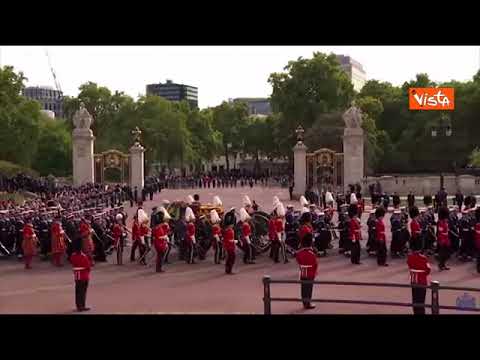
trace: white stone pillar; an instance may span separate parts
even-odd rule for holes
[[[73,121],[75,128],[72,133],[73,145],[73,154],[72,158],[73,164],[73,180],[74,186],[79,186],[88,183],[94,183],[94,139],[93,132],[89,129],[93,119],[82,103],[80,109],[74,114]]]
[[[344,189],[347,189],[349,184],[361,183],[364,177],[364,136],[363,129],[359,128],[350,128],[346,127],[344,131],[343,141],[344,175]]]
[[[307,148],[303,141],[298,141],[293,149],[294,153],[294,181],[293,198],[297,199],[306,192],[306,154]]]
[[[144,156],[145,148],[138,143],[135,143],[130,149],[130,159],[131,163],[130,174],[130,185],[133,190],[136,185],[138,191],[141,195],[141,191],[144,187]]]

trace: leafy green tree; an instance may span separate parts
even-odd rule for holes
[[[341,68],[334,54],[327,55],[316,51],[311,59],[299,58],[295,61],[290,61],[282,73],[272,73],[268,80],[272,87],[271,101],[273,110],[282,115],[278,124],[277,139],[284,154],[291,155],[291,148],[295,142],[295,129],[300,123],[305,129],[309,129],[321,114],[343,110],[348,107],[355,94],[348,76]]]
[[[479,148],[475,148],[472,152],[469,157],[469,165],[474,166],[472,167],[480,168],[480,150]]]

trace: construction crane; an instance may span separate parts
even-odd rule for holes
[[[51,64],[51,59],[47,48],[45,48],[45,53],[47,57],[49,66],[52,73],[56,89],[59,91],[61,91],[61,89],[59,81],[58,81],[54,70]]]

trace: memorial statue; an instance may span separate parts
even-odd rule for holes
[[[352,104],[350,108],[344,113],[342,117],[345,123],[345,127],[348,128],[361,128],[362,120],[362,114],[361,110],[357,107],[356,106],[354,102],[352,102]]]
[[[139,146],[141,145],[140,141],[140,137],[142,133],[142,131],[136,126],[134,130],[131,131],[131,133],[133,136],[134,147],[135,146]]]
[[[90,127],[93,121],[93,118],[85,107],[83,102],[81,103],[80,104],[80,108],[75,113],[73,118],[73,122],[75,126],[76,129],[90,129]]]

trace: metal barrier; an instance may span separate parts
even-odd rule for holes
[[[408,284],[388,283],[349,282],[325,281],[291,280],[274,280],[269,276],[263,276],[264,294],[263,300],[264,304],[264,315],[271,315],[271,304],[273,301],[284,302],[302,302],[306,300],[310,302],[325,303],[353,304],[374,305],[405,307],[416,307],[431,308],[431,312],[434,316],[440,314],[440,309],[480,312],[480,308],[467,308],[455,306],[450,306],[440,305],[439,298],[439,290],[465,291],[480,292],[480,288],[474,288],[447,286],[440,286],[439,281],[431,281],[431,285]],[[399,302],[377,301],[356,300],[334,299],[315,299],[291,298],[271,297],[271,284],[303,284],[320,284],[327,285],[350,286],[379,287],[410,288],[420,288],[431,289],[431,304],[419,303],[407,303]]]

